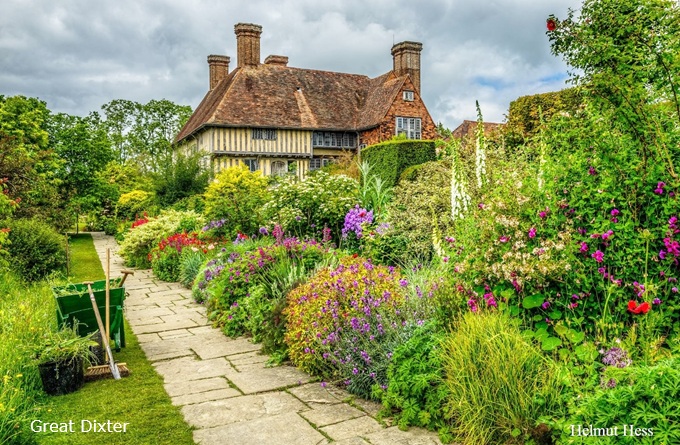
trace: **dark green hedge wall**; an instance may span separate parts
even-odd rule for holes
[[[409,167],[427,162],[436,160],[436,151],[434,141],[412,140],[397,140],[395,141],[388,141],[373,145],[366,148],[361,151],[361,157],[362,161],[367,161],[371,167],[371,172],[382,178],[387,186],[392,187],[396,185],[402,172]]]

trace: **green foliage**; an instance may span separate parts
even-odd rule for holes
[[[444,368],[442,364],[440,343],[444,335],[441,326],[434,323],[428,323],[413,332],[410,338],[396,347],[387,374],[388,379],[387,388],[380,396],[384,409],[381,414],[393,417],[400,429],[406,429],[412,425],[438,431],[444,443],[451,441],[450,423],[445,420],[445,408],[450,395],[444,382]]]
[[[127,264],[134,267],[147,268],[150,266],[150,261],[149,254],[154,246],[164,238],[172,234],[184,231],[194,231],[200,229],[204,223],[203,217],[195,212],[181,212],[173,210],[165,210],[159,214],[157,218],[152,219],[148,222],[134,228],[127,232],[118,252],[125,260]]]
[[[167,161],[159,168],[159,172],[154,176],[154,184],[159,203],[161,207],[167,207],[192,196],[202,194],[208,185],[209,175],[208,170],[202,168],[199,160],[203,153],[196,153],[192,155],[186,155],[182,153],[175,153],[174,156],[168,156]]]
[[[270,198],[263,210],[270,225],[279,224],[286,232],[302,238],[313,237],[320,240],[324,227],[331,229],[331,235],[335,241],[339,242],[346,212],[358,202],[357,194],[358,184],[355,180],[343,175],[331,175],[323,171],[319,171],[309,175],[304,181],[298,181],[293,178],[286,178],[272,190]]]
[[[368,162],[375,175],[381,178],[384,182],[385,187],[391,187],[395,186],[402,172],[408,167],[436,160],[436,153],[434,141],[392,140],[367,147],[361,151],[361,156],[362,162]]]
[[[510,103],[506,125],[503,130],[507,144],[514,146],[520,145],[526,140],[530,139],[539,133],[542,123],[549,121],[554,115],[564,115],[575,116],[583,104],[583,97],[578,88],[570,88],[555,92],[551,92],[519,97]]]
[[[191,289],[197,276],[206,260],[208,253],[204,253],[203,249],[183,249],[180,256],[179,265],[178,281],[186,288]]]
[[[268,180],[258,171],[251,173],[245,163],[220,171],[208,187],[205,193],[205,215],[211,220],[219,220],[224,219],[225,223],[222,227],[223,234],[232,239],[239,233],[252,234],[256,233],[262,222],[262,207],[269,197],[267,187]]]
[[[634,366],[622,368],[608,367],[604,375],[603,385],[574,404],[573,412],[561,426],[561,443],[568,444],[595,443],[590,437],[572,437],[571,425],[592,426],[596,428],[617,428],[617,435],[597,437],[596,442],[601,445],[632,443],[647,445],[679,443],[680,435],[677,425],[680,420],[680,360],[676,358],[661,362],[655,366],[639,367]],[[640,429],[637,435],[631,432],[631,427]]]
[[[13,273],[0,270],[0,337],[0,412],[0,443],[29,443],[34,435],[30,430],[30,422],[36,418],[36,409],[42,397],[41,382],[32,352],[40,342],[42,336],[55,328],[55,305],[49,285],[42,283],[26,285]]]
[[[143,212],[150,208],[155,198],[154,194],[150,192],[142,190],[133,190],[119,196],[116,208],[116,216],[121,219],[130,220],[141,216]]]
[[[65,244],[67,239],[46,223],[37,219],[15,219],[2,224],[10,229],[8,250],[11,258],[11,267],[23,278],[28,281],[34,281],[42,279],[54,272],[65,272],[66,262]]]
[[[78,359],[83,359],[88,365],[95,358],[90,348],[99,344],[88,337],[79,337],[76,326],[72,327],[64,326],[61,330],[55,331],[51,331],[44,333],[40,340],[34,347],[34,356],[37,363],[40,364],[63,362],[69,363]]]
[[[493,313],[467,313],[455,323],[454,330],[445,337],[442,344],[442,361],[446,376],[445,381],[449,394],[445,415],[455,426],[455,434],[467,444],[525,443],[525,438],[537,434],[537,422],[540,416],[555,412],[560,392],[560,386],[553,364],[535,347],[524,340],[517,326],[501,315]]]
[[[451,184],[451,168],[448,160],[426,163],[407,171],[399,185],[393,189],[394,198],[387,208],[387,220],[390,229],[373,244],[371,254],[382,261],[391,264],[406,264],[416,261],[429,261],[434,254],[433,236],[434,232],[445,233],[452,227],[450,190],[447,186],[433,186],[433,184]]]
[[[565,20],[559,21],[551,17],[557,28],[549,34],[553,54],[562,56],[575,71],[572,81],[584,87],[592,104],[608,114],[609,125],[636,140],[640,156],[644,160],[649,159],[663,165],[673,177],[678,178],[671,155],[680,138],[680,77],[680,9],[673,0],[638,0],[623,2],[612,0],[585,0],[577,17],[571,10]]]
[[[382,178],[372,173],[369,162],[364,161],[359,167],[361,178],[359,193],[360,203],[364,209],[373,210],[376,220],[381,220],[386,207],[392,197],[392,189],[386,186]]]
[[[118,161],[122,164],[129,160],[137,163],[145,172],[160,172],[173,152],[172,142],[175,136],[192,114],[191,107],[178,105],[164,99],[162,100],[152,100],[145,104],[135,102],[127,100],[114,100],[102,106],[105,118],[104,124]]]

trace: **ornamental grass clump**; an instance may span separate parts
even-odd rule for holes
[[[445,373],[445,384],[450,395],[446,407],[446,415],[453,423],[456,436],[466,444],[475,445],[506,443],[524,443],[528,437],[537,434],[537,424],[539,417],[554,413],[560,393],[560,386],[551,362],[541,351],[525,340],[517,326],[501,314],[485,311],[475,313],[469,312],[457,320],[452,331],[442,341],[442,361]]]
[[[289,293],[284,314],[287,318],[287,328],[285,338],[290,358],[296,366],[310,373],[330,377],[341,377],[349,381],[348,385],[366,379],[361,385],[366,393],[378,375],[371,364],[384,360],[387,353],[384,348],[374,348],[381,355],[376,355],[365,342],[375,342],[392,328],[396,328],[404,321],[399,315],[405,300],[405,290],[400,286],[401,274],[393,268],[371,264],[370,260],[355,256],[342,258],[338,267],[322,269],[307,282]]]

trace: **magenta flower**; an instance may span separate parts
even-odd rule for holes
[[[673,287],[672,289],[671,287],[671,291],[674,293],[678,293],[678,289],[677,287]]]
[[[662,302],[659,298],[655,298],[652,302],[652,304],[656,305],[660,305]]]
[[[656,189],[654,191],[655,194],[662,195],[664,191],[664,188],[666,184],[663,182],[658,182],[657,185]]]
[[[578,303],[576,302],[572,302],[574,303],[571,303],[567,306],[571,309],[576,309],[574,308],[578,307]]]
[[[533,227],[531,227],[528,232],[528,234],[529,238],[533,239],[536,235],[536,229]]]
[[[539,211],[539,216],[541,219],[545,219],[547,217],[547,213],[545,211],[541,211],[540,213]]]
[[[505,243],[509,241],[510,238],[507,236],[501,236],[499,239],[499,240],[501,243]]]
[[[588,174],[593,176],[597,174],[597,173],[594,167],[592,166],[590,166],[588,170]]]
[[[579,251],[583,253],[587,252],[589,249],[589,247],[587,243],[586,242],[582,242],[580,247]]]
[[[550,306],[550,302],[548,301],[544,301],[541,306],[541,307],[543,310],[547,310]]]
[[[614,217],[619,215],[620,213],[621,212],[617,209],[615,208],[611,210],[610,214]]]
[[[606,231],[608,232],[603,233],[601,237],[603,241],[605,241],[611,237],[612,235],[613,237],[613,231],[611,230]]]
[[[601,263],[603,261],[604,257],[604,253],[599,250],[596,251],[596,252],[591,255],[591,257],[595,259],[598,263]]]

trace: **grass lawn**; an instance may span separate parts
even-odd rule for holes
[[[131,375],[118,381],[109,379],[88,383],[75,393],[47,398],[36,417],[45,422],[64,422],[73,421],[75,433],[38,433],[36,438],[39,444],[67,444],[71,445],[100,443],[113,444],[193,444],[191,428],[183,420],[178,407],[173,406],[163,387],[162,378],[156,373],[140,348],[136,336],[126,327],[126,337],[127,347],[114,354],[116,361],[128,363]],[[104,275],[91,238],[88,233],[72,237],[71,247],[72,261],[71,282],[103,279]],[[83,420],[91,421],[128,423],[125,433],[79,432]]]
[[[78,283],[89,280],[95,281],[104,279],[105,275],[104,271],[95,251],[92,237],[89,233],[69,234],[69,256],[70,260],[69,273],[69,280],[74,283]]]

